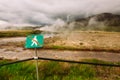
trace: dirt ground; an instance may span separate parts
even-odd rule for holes
[[[40,49],[42,50],[38,50],[38,56],[40,57],[47,58],[60,59],[71,60],[80,61],[84,59],[96,59],[105,61],[116,62],[120,62],[120,54],[111,52],[102,52],[86,51],[73,51],[63,50],[65,51],[57,50],[44,50]],[[21,59],[19,60],[24,59],[31,58],[35,56],[35,51],[33,50],[24,49],[19,47],[18,48],[10,47],[12,48],[8,50],[6,49],[0,49],[0,58],[7,59]]]
[[[64,34],[59,35],[62,37],[58,38],[49,38],[46,40],[46,44],[50,46],[52,46],[50,45],[54,46],[69,47],[78,49],[83,50],[88,50],[101,51],[105,51],[103,50],[107,51],[111,51],[120,52],[120,33],[118,32],[91,32],[85,31],[87,32],[72,32],[65,34]]]
[[[63,50],[45,49],[39,49],[38,52],[39,57],[52,58],[71,60],[75,60],[79,61],[85,59],[96,59],[106,61],[116,62],[120,62],[120,33],[114,32],[80,32],[73,32],[75,33],[63,34],[59,35],[59,39],[58,37],[50,38],[45,39],[45,46],[68,46],[80,49],[80,50],[68,50]],[[25,49],[24,46],[15,46],[19,43],[17,42],[25,41],[25,37],[14,37],[12,38],[0,38],[0,58],[9,59],[24,59],[34,57],[35,53],[34,54],[34,50],[29,49]],[[92,49],[90,50],[86,50],[86,51],[81,50],[82,49]],[[96,51],[97,49],[102,50],[100,51]],[[14,44],[10,44],[14,42]],[[115,51],[110,51],[113,50]]]

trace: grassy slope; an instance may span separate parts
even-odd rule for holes
[[[62,63],[55,62],[43,61],[39,61],[39,74],[40,80],[120,80],[120,68],[105,67],[95,66],[86,65],[78,64]],[[7,66],[1,67],[0,70],[0,80],[19,80],[17,79],[22,80],[34,80],[36,79],[35,64],[33,61],[31,61],[27,62],[19,63]],[[2,63],[9,62],[7,61],[0,61]],[[96,60],[94,60],[94,62],[99,62]]]

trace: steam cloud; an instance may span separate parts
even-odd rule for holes
[[[120,0],[0,0],[0,18],[1,22],[4,21],[4,22],[8,22],[14,24],[30,24],[35,25],[48,24],[52,24],[59,18],[63,19],[65,20],[67,15],[70,15],[75,18],[76,17],[87,17],[91,15],[97,14],[105,12],[117,13],[118,15],[120,12]]]

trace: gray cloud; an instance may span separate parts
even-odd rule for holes
[[[90,15],[106,12],[116,13],[120,13],[120,0],[0,0],[0,20],[2,20],[10,23],[17,24],[32,24],[36,25],[45,24],[50,24],[54,23],[57,19],[58,18],[66,18],[67,15],[70,15],[74,17],[78,16],[81,17],[86,17]]]

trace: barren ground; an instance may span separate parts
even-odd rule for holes
[[[48,44],[50,47],[51,45],[54,46],[68,47],[82,50],[88,50],[101,51],[105,51],[103,50],[107,51],[111,51],[120,52],[120,33],[118,32],[71,32],[67,34],[61,34],[61,38],[56,38],[56,40],[53,38],[50,39],[49,37],[46,41],[48,47]]]
[[[78,60],[87,59],[96,59],[100,60],[116,62],[120,62],[120,33],[114,32],[80,32],[75,32],[73,33],[66,34],[62,34],[58,37],[50,38],[45,39],[45,47],[44,49],[40,49],[38,50],[38,54],[40,57],[55,58],[60,59],[75,60],[80,61]],[[10,59],[24,59],[29,58],[34,56],[34,50],[29,49],[25,49],[24,46],[15,46],[18,44],[22,41],[25,41],[25,37],[14,37],[12,38],[0,38],[0,56],[1,58]],[[55,47],[59,46],[59,48],[63,47],[67,47],[79,49],[78,51],[74,50],[74,51],[68,48],[69,49],[63,50],[65,49],[59,50],[50,49],[53,47],[53,46]],[[49,48],[49,49],[45,49],[45,48]],[[10,44],[13,43],[15,44]],[[83,50],[84,48],[84,52]]]

